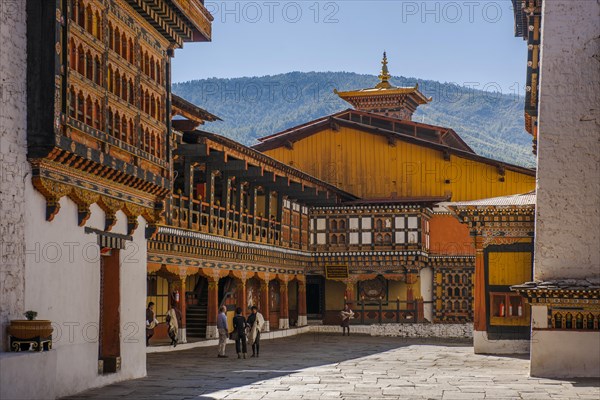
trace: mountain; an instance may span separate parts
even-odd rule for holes
[[[202,129],[229,137],[247,145],[252,145],[261,137],[346,109],[351,106],[333,93],[333,89],[346,90],[374,87],[378,80],[375,76],[344,72],[291,72],[286,74],[258,77],[245,77],[229,79],[204,79],[172,84],[174,93],[222,118],[222,122],[207,123]],[[524,100],[521,96],[472,89],[454,84],[413,78],[395,77],[391,81],[394,86],[411,86],[417,83],[424,94],[433,98],[432,103],[420,107],[413,117],[415,121],[452,128],[480,155],[519,165],[531,167],[535,165],[535,159],[531,152],[531,137],[524,129]]]

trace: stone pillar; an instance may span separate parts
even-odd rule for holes
[[[289,322],[288,299],[288,280],[280,280],[280,308],[279,325],[279,329],[289,329]]]
[[[260,305],[261,307],[260,311],[265,319],[265,325],[263,330],[267,333],[270,329],[270,325],[269,318],[270,314],[269,303],[269,280],[261,280],[261,291],[260,295],[261,303]]]
[[[306,285],[304,281],[298,281],[298,297],[297,301],[298,313],[298,324],[297,322],[298,327],[307,325],[307,318],[306,295]]]
[[[218,336],[217,328],[218,300],[218,278],[208,278],[208,301],[206,335],[206,339],[213,338],[217,338]]]
[[[596,1],[576,0],[543,1],[542,16],[539,105],[537,187],[534,263],[534,280],[572,282],[573,286],[596,285],[600,282],[600,253],[597,248],[600,241],[600,214],[597,209],[600,199],[600,180],[597,175],[600,161],[600,145],[598,139],[598,124],[600,120],[600,71],[598,61],[598,48],[600,3]],[[587,332],[534,327],[532,331],[531,350],[531,375],[545,377],[600,377],[600,332]],[[532,316],[542,316],[546,307],[551,308],[550,303],[532,303]],[[582,303],[566,292],[561,300],[562,307]],[[587,296],[585,289],[580,297]],[[585,306],[581,313],[587,313]]]

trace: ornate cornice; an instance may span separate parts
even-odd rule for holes
[[[46,198],[46,220],[51,222],[60,210],[60,199],[66,196],[78,205],[78,225],[83,227],[91,215],[90,206],[95,203],[105,212],[105,230],[110,231],[116,222],[116,211],[122,211],[128,218],[128,234],[132,234],[138,226],[137,219],[141,215],[150,225],[157,222],[161,210],[154,208],[153,202],[144,202],[140,204],[133,204],[125,198],[118,198],[110,195],[120,193],[112,189],[106,188],[106,193],[99,192],[97,187],[87,187],[77,186],[71,181],[58,181],[39,174],[32,177],[33,186]]]

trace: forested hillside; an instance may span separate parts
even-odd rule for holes
[[[344,72],[293,72],[279,75],[259,77],[247,77],[231,79],[205,79],[173,84],[173,92],[221,117],[224,121],[206,124],[202,129],[224,135],[248,145],[256,143],[256,138],[268,135],[350,107],[333,93],[333,89],[346,90],[373,87],[378,81],[376,76]],[[451,84],[412,78],[394,77],[391,82],[397,86],[410,86],[418,82],[423,93],[434,98],[431,103],[420,107],[414,117],[415,121],[453,128],[478,154],[519,165],[534,166],[535,160],[531,152],[531,136],[524,131],[523,108],[523,98],[512,94],[502,94],[471,89]]]

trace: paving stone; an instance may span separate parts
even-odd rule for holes
[[[162,399],[185,400],[231,399],[238,400],[317,400],[332,399],[365,400],[435,399],[445,400],[480,399],[567,399],[600,400],[600,386],[597,380],[571,380],[529,378],[529,361],[521,356],[503,357],[475,355],[469,342],[361,336],[352,336],[340,342],[338,336],[307,334],[265,342],[261,347],[261,358],[244,360],[230,359],[214,359],[215,348],[208,347],[165,353],[152,353],[147,356],[148,378],[123,382],[85,392],[70,398],[92,400],[102,399],[131,400]]]

